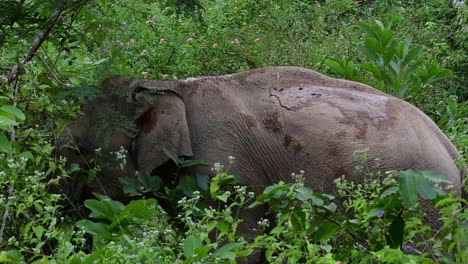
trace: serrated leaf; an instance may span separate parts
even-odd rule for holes
[[[401,171],[400,174],[399,189],[403,201],[408,208],[414,208],[416,205],[417,199],[417,195],[416,178],[418,174],[418,173],[412,170]]]

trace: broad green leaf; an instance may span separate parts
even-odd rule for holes
[[[198,160],[183,160],[180,165],[180,168],[192,167],[201,166],[209,166],[209,165],[202,161]]]
[[[170,150],[169,150],[165,148],[163,148],[163,150],[167,157],[168,157],[178,166],[180,166],[182,163],[182,161],[178,158],[176,154]]]
[[[375,38],[366,37],[364,43],[366,49],[368,49],[370,54],[374,53],[379,54],[382,52],[382,48],[379,43],[378,40],[374,39]]]
[[[375,29],[371,26],[370,25],[363,22],[359,22],[358,25],[358,27],[370,36],[376,38],[377,40],[378,36],[376,33],[377,30]]]
[[[229,196],[227,192],[223,192],[225,193],[216,196],[216,200],[217,199],[226,203],[228,198],[229,198]]]
[[[93,65],[98,65],[106,61],[108,59],[105,58],[103,59],[98,60],[94,62],[93,61]]]
[[[343,70],[342,65],[338,60],[329,58],[327,59],[325,59],[324,63],[338,75],[341,77],[345,77],[345,74]]]
[[[6,116],[0,115],[0,129],[4,130],[8,130],[13,126],[17,125],[17,122],[14,120]]]
[[[198,185],[195,177],[190,175],[182,175],[180,179],[178,185],[178,186],[183,192],[186,196],[191,197],[192,197],[193,193],[193,192],[198,190]]]
[[[85,207],[86,207],[91,210],[91,212],[89,216],[92,218],[99,219],[107,219],[112,221],[112,219],[116,217],[118,213],[113,211],[110,207],[103,202],[95,199],[89,199],[84,202]]]
[[[441,69],[431,77],[428,81],[428,83],[432,83],[437,82],[442,80],[453,76],[453,74],[450,70],[446,69]]]
[[[4,104],[10,100],[8,97],[4,96],[0,96],[0,104]]]
[[[384,29],[381,33],[381,38],[382,46],[385,47],[387,46],[394,37],[395,33],[391,30],[387,29]]]
[[[99,200],[93,199],[89,199],[84,202],[85,207],[91,210],[90,217],[97,219],[106,219],[111,221],[120,214],[125,207],[122,203],[113,200],[106,196],[102,195],[97,195]]]
[[[205,258],[209,254],[212,249],[212,246],[208,245],[206,246],[202,246],[195,249],[195,252],[198,258]]]
[[[292,226],[292,230],[295,232],[300,232],[298,233],[305,231],[306,227],[305,223],[306,221],[306,215],[302,209],[303,208],[295,208],[290,215],[290,225]]]
[[[154,211],[153,207],[156,203],[156,200],[152,199],[146,200],[135,200],[131,201],[128,205],[126,205],[124,210],[115,218],[113,220],[108,229],[111,230],[116,226],[122,223],[126,219],[133,219],[150,220],[153,215],[155,211]]]
[[[202,190],[205,191],[207,191],[209,187],[209,180],[208,175],[201,173],[196,173],[196,178],[198,187]]]
[[[9,250],[7,251],[0,251],[0,263],[24,263],[24,258],[19,250]]]
[[[383,57],[382,55],[383,63],[386,67],[388,64],[392,62],[395,63],[395,50],[390,48],[386,48],[383,52]]]
[[[380,212],[385,211],[384,208],[380,207],[375,207],[370,210],[369,211],[367,215],[367,217],[371,218],[372,217],[377,217],[377,216]]]
[[[410,63],[414,60],[422,53],[423,49],[421,46],[416,46],[412,48],[408,51],[408,53],[405,57],[402,63],[402,65],[406,65]]]
[[[378,20],[375,20],[375,22],[379,27],[382,31],[383,30],[385,29],[384,23],[383,25],[382,21]]]
[[[77,227],[92,235],[101,236],[105,238],[110,238],[111,236],[110,232],[107,230],[108,225],[104,223],[96,223],[89,220],[81,220],[76,223]]]
[[[10,154],[12,151],[12,147],[10,142],[8,138],[2,133],[0,133],[0,151],[4,152],[8,154]]]
[[[139,194],[139,185],[134,182],[134,181],[127,177],[119,177],[119,179],[118,179],[123,185],[123,187],[124,193],[129,195],[130,196],[135,196]]]
[[[25,116],[23,112],[21,110],[14,106],[9,105],[5,105],[0,107],[0,114],[1,116],[4,112],[5,113],[9,114],[23,121],[25,120]]]
[[[220,221],[217,223],[217,227],[221,233],[226,234],[227,234],[229,229],[229,225],[225,222],[224,221]]]
[[[435,190],[436,187],[434,185],[429,179],[424,177],[420,174],[419,174],[416,181],[417,189],[419,195],[425,199],[430,199],[430,200],[434,199],[437,195],[437,193]]]
[[[244,246],[244,243],[240,242],[233,242],[225,245],[215,251],[214,256],[226,259],[231,259],[231,260],[235,259],[236,255],[236,254],[233,250],[241,248]]]
[[[313,198],[313,192],[310,188],[306,187],[301,187],[296,190],[296,197],[298,200],[305,201]]]
[[[107,196],[95,193],[93,193],[93,195],[103,202],[115,211],[119,213],[124,210],[125,206],[124,204],[119,201],[116,201]]]
[[[395,75],[399,75],[400,73],[400,65],[393,61],[391,61],[390,64],[392,70],[394,71]]]
[[[199,236],[194,234],[192,234],[183,241],[183,250],[185,257],[191,257],[195,254],[195,250],[201,246],[201,240]]]
[[[340,227],[336,224],[329,221],[324,221],[318,226],[318,230],[314,233],[314,240],[317,241],[325,241],[331,238],[335,233],[338,229]]]
[[[41,239],[42,235],[44,234],[45,228],[41,226],[35,226],[31,228],[33,229],[33,231],[38,239]]]
[[[405,223],[404,219],[400,216],[398,216],[398,217],[394,219],[389,228],[386,237],[387,245],[388,245],[392,248],[400,248],[403,242],[404,233]]]
[[[159,191],[162,185],[162,181],[160,177],[155,175],[150,175],[147,173],[143,171],[140,171],[137,176],[138,179],[144,188],[145,189],[149,191],[155,192]]]
[[[375,78],[378,79],[382,79],[383,76],[382,73],[375,64],[367,63],[365,63],[360,65],[361,69],[362,69],[369,72],[374,75]]]
[[[380,196],[380,198],[384,198],[399,191],[399,188],[395,186],[394,186],[392,187],[391,187],[385,190]]]
[[[451,184],[452,182],[447,176],[440,174],[436,172],[430,171],[419,171],[420,174],[424,177],[430,180],[435,183],[444,183]]]
[[[216,194],[219,189],[220,188],[219,183],[217,180],[213,180],[210,185],[210,194],[212,199],[215,199],[216,198]]]
[[[416,206],[417,198],[416,175],[417,177],[418,173],[412,170],[405,170],[407,171],[402,171],[400,172],[400,176],[399,187],[401,196],[403,201],[408,208],[413,208]]]

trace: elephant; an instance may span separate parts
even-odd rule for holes
[[[236,161],[229,171],[239,175],[242,183],[252,186],[257,194],[267,186],[282,181],[288,181],[292,172],[305,171],[305,184],[320,192],[331,193],[335,190],[334,180],[344,175],[351,180],[359,182],[361,177],[352,173],[357,164],[353,156],[354,151],[367,149],[369,159],[381,159],[380,170],[431,170],[448,176],[457,192],[461,192],[461,174],[455,163],[459,155],[455,147],[431,119],[413,105],[361,83],[328,77],[310,69],[283,66],[258,69],[228,75],[164,81],[123,77],[108,78],[102,84],[102,94],[83,106],[84,115],[81,120],[71,125],[70,130],[84,156],[100,147],[107,151],[116,151],[121,145],[129,151],[125,173],[132,176],[138,169],[151,173],[167,164],[169,158],[163,150],[167,148],[179,156],[205,161],[210,164],[221,161],[228,156],[234,156]],[[106,147],[93,128],[91,115],[107,107],[134,123],[136,129],[134,135],[128,135],[119,129],[109,130],[110,140]],[[94,191],[105,190],[108,195],[117,199],[124,199],[121,186],[116,177],[116,168],[104,168],[100,186],[87,186]],[[124,92],[125,96],[114,93],[119,89]],[[260,211],[254,218],[258,219],[264,213]],[[138,96],[144,92],[149,96]],[[207,168],[198,168],[206,172]]]

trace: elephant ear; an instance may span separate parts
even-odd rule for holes
[[[164,148],[179,156],[193,156],[190,138],[186,117],[185,105],[181,98],[173,92],[151,96],[151,103],[142,109],[141,114],[137,117],[136,122],[138,133],[133,143],[132,154],[137,164],[138,169],[150,173],[156,168],[168,161],[169,157],[164,153]]]

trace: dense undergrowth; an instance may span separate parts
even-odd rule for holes
[[[0,3],[0,262],[25,263],[229,263],[261,251],[266,261],[276,263],[466,263],[468,258],[466,239],[467,223],[466,202],[433,185],[447,181],[435,173],[410,171],[382,173],[359,167],[365,181],[359,185],[337,178],[337,196],[317,193],[302,184],[303,173],[295,174],[289,183],[280,183],[266,188],[263,194],[255,196],[226,169],[217,163],[212,176],[196,181],[182,181],[173,189],[163,188],[161,180],[149,175],[140,175],[138,183],[125,181],[125,190],[140,197],[127,204],[114,201],[102,194],[83,203],[92,213],[76,218],[77,212],[65,211],[66,198],[49,192],[60,180],[81,169],[92,179],[99,175],[99,167],[80,168],[67,166],[65,159],[54,154],[57,139],[69,122],[79,117],[80,104],[99,93],[98,84],[106,77],[116,75],[162,79],[184,78],[190,76],[227,74],[271,65],[289,65],[307,67],[333,76],[364,82],[415,104],[433,119],[451,139],[461,153],[460,168],[468,157],[468,6],[461,1],[434,0],[428,1],[362,1],[359,5],[350,0],[330,1],[247,1],[243,0],[161,1],[87,1],[7,0]],[[254,239],[244,238],[236,228],[240,223],[236,213],[238,209],[269,204],[271,218],[260,221]],[[426,224],[417,196],[435,202],[442,221],[436,229]],[[167,214],[151,196],[178,197],[171,201],[179,213],[175,218]],[[202,205],[208,197],[221,205],[213,209]],[[365,153],[357,153],[355,157],[365,162]],[[173,160],[179,166],[185,161]]]

